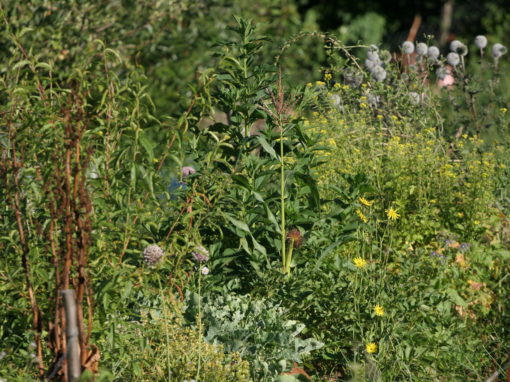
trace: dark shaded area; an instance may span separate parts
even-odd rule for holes
[[[417,35],[417,39],[424,40],[424,35],[434,35],[438,39],[441,14],[441,10],[446,1],[426,1],[386,0],[382,1],[370,0],[354,2],[347,0],[299,0],[299,11],[303,14],[310,10],[315,10],[318,15],[318,21],[321,29],[331,31],[338,29],[342,24],[347,24],[354,18],[369,12],[374,12],[383,16],[388,21],[383,41],[384,45],[394,46],[405,39],[415,16],[419,14],[422,18],[422,24]],[[510,0],[495,0],[490,2],[475,0],[467,0],[465,1],[454,1],[452,22],[450,32],[450,39],[465,36],[469,38],[476,35],[490,32],[490,21],[497,22],[498,13],[503,14],[510,12]]]

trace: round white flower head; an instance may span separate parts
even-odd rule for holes
[[[387,75],[386,71],[381,67],[380,66],[376,66],[372,72],[373,77],[377,80],[376,81],[380,82],[384,81]]]
[[[202,275],[208,275],[209,273],[209,268],[204,266],[201,270]]]
[[[453,40],[450,44],[449,46],[451,51],[457,53],[458,53],[457,50],[460,49],[458,48],[464,44],[461,41],[457,40]]]
[[[451,52],[447,55],[447,63],[454,67],[457,66],[460,62],[460,57],[457,53]]]
[[[444,80],[448,74],[447,70],[443,67],[439,67],[436,71],[436,75],[439,80]]]
[[[421,101],[421,95],[416,92],[409,92],[408,95],[410,100],[413,105],[418,105]]]
[[[380,60],[379,55],[377,51],[372,51],[370,49],[367,53],[367,57],[369,61],[370,60],[374,62],[380,62]]]
[[[498,59],[502,56],[507,53],[507,48],[501,44],[499,43],[497,43],[493,45],[492,50],[492,54],[494,59]]]
[[[421,42],[416,45],[416,50],[417,54],[421,56],[425,56],[427,54],[428,48],[427,44],[422,42]]]
[[[479,49],[483,49],[487,46],[488,42],[488,41],[486,37],[482,35],[478,35],[475,39],[475,44]]]
[[[439,48],[435,46],[429,46],[427,52],[427,56],[432,59],[435,60],[439,57],[440,53]]]
[[[379,96],[372,94],[368,94],[367,99],[367,101],[368,105],[372,107],[372,108],[376,108],[378,105],[380,101],[380,96]]]
[[[156,265],[160,261],[164,254],[163,250],[157,245],[152,244],[146,247],[143,253],[144,259],[147,264],[152,267]]]
[[[367,71],[373,72],[374,69],[379,66],[379,63],[376,62],[369,59],[366,59],[365,62],[365,67],[369,70]]]
[[[415,48],[413,42],[409,41],[405,41],[402,45],[401,50],[402,48],[403,53],[407,54],[411,54],[413,53]]]

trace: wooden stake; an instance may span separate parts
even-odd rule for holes
[[[74,382],[79,380],[81,373],[80,351],[79,340],[79,334],[76,303],[75,296],[75,291],[71,289],[62,290],[63,301],[64,299],[64,305],[66,324],[67,350],[66,351],[67,373],[68,379],[69,382]]]

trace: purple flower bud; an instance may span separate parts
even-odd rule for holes
[[[191,166],[186,166],[182,168],[181,171],[183,177],[187,177],[188,176],[196,173],[196,170]]]
[[[201,246],[197,246],[193,252],[192,253],[193,260],[197,262],[207,262],[209,259],[209,252],[205,248]]]

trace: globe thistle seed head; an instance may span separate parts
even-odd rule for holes
[[[449,47],[451,52],[458,53],[458,49],[463,45],[464,45],[461,41],[457,40],[453,40],[450,44]]]
[[[407,54],[411,54],[414,52],[415,48],[413,42],[409,41],[405,41],[402,45],[402,47],[401,48],[403,53]]]
[[[483,49],[487,46],[488,42],[488,41],[486,37],[482,35],[478,35],[475,39],[475,44],[479,49]]]
[[[502,56],[507,53],[507,48],[501,44],[499,43],[495,43],[492,48],[492,52],[493,58],[497,60],[498,59]]]
[[[157,245],[152,244],[146,247],[143,253],[143,256],[145,261],[148,265],[152,267],[159,263],[162,258],[164,254],[163,250]]]
[[[181,168],[181,173],[183,177],[187,177],[191,175],[196,173],[196,170],[191,166],[185,166]]]
[[[372,94],[368,94],[367,99],[367,101],[368,105],[372,107],[372,108],[376,108],[378,105],[380,101],[380,96]]]
[[[383,67],[378,66],[373,70],[372,74],[376,81],[381,82],[385,80],[387,75],[386,71],[382,68]]]
[[[421,56],[423,56],[427,55],[428,49],[428,47],[426,43],[421,42],[416,45],[416,53]]]
[[[420,104],[421,100],[421,95],[416,92],[409,92],[409,98],[411,102],[413,105],[417,105]]]
[[[456,53],[462,56],[466,56],[468,52],[468,50],[467,46],[460,41],[459,40],[455,40],[450,43],[450,48],[451,52]]]
[[[387,50],[381,50],[379,53],[380,60],[384,63],[387,64],[391,61],[392,57],[391,53]]]
[[[440,54],[439,48],[435,46],[429,46],[427,50],[427,55],[430,59],[437,60]]]
[[[445,67],[438,67],[436,71],[436,75],[439,80],[444,80],[449,73],[448,72]]]
[[[379,55],[377,51],[373,51],[369,50],[367,53],[367,59],[372,61],[375,62],[380,62],[380,60]]]
[[[363,76],[358,73],[352,70],[348,70],[343,74],[344,80],[344,82],[348,85],[353,88],[358,88],[361,84],[363,80]]]
[[[192,257],[195,262],[207,262],[209,259],[209,252],[205,248],[201,246],[197,246],[192,253]]]
[[[366,59],[365,62],[365,66],[368,70],[368,71],[372,73],[375,68],[379,66],[379,63],[369,59]]]
[[[209,273],[209,268],[205,266],[203,267],[202,267],[201,271],[202,275],[208,275]]]
[[[460,55],[454,52],[450,52],[447,56],[447,60],[448,64],[454,67],[458,65],[460,62]]]
[[[298,229],[294,228],[287,233],[287,240],[291,241],[291,244],[292,242],[294,248],[298,248],[302,245],[303,241],[303,237],[301,233]]]

